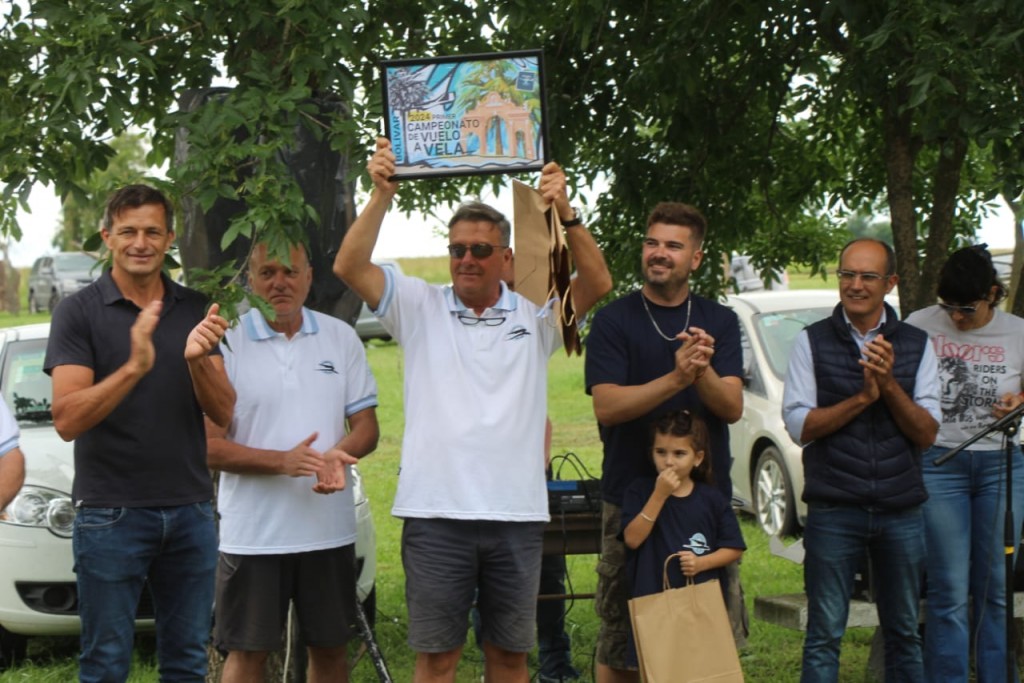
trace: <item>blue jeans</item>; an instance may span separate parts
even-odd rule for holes
[[[924,477],[930,498],[924,506],[929,556],[927,572],[927,609],[925,638],[926,666],[929,681],[968,681],[970,651],[975,653],[977,680],[981,683],[1006,680],[1005,570],[1004,533],[1006,480],[1004,450],[963,451],[941,466],[935,466],[932,461],[948,449],[936,446],[924,455]],[[1015,447],[1013,457],[1013,538],[1018,539],[1024,510],[1024,460],[1020,448]],[[974,618],[969,614],[968,595],[973,600]]]
[[[536,618],[538,647],[539,673],[541,677],[554,680],[575,680],[580,676],[572,664],[570,636],[565,632],[565,600],[545,600],[538,601]],[[540,594],[565,594],[565,587],[566,564],[564,555],[543,555],[541,564],[540,587]]]
[[[884,511],[853,506],[810,503],[804,537],[806,553],[804,567],[805,587],[808,598],[808,620],[802,662],[801,682],[834,682],[838,680],[840,644],[847,622],[855,575],[867,554],[870,562],[876,606],[885,643],[885,679],[887,683],[924,682],[921,640],[918,621],[925,553],[923,513],[919,507],[898,511]]]
[[[74,524],[73,545],[82,624],[80,666],[80,682],[119,682],[127,680],[131,661],[136,610],[143,587],[148,577],[155,612],[160,681],[204,682],[207,669],[206,645],[210,634],[217,552],[217,539],[211,502],[156,508],[79,508]]]

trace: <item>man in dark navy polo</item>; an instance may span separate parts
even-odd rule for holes
[[[172,207],[164,194],[143,184],[118,189],[107,201],[101,232],[114,264],[95,283],[62,301],[54,313],[44,369],[53,379],[53,413],[56,430],[66,440],[75,440],[75,476],[72,494],[76,510],[73,543],[82,624],[80,666],[80,681],[125,681],[131,660],[135,614],[144,585],[148,582],[155,611],[160,680],[203,682],[206,674],[206,645],[210,630],[217,549],[203,415],[225,427],[232,418],[235,394],[226,376],[217,346],[228,326],[215,304],[206,312],[206,298],[171,281],[162,271],[165,254],[174,240]]]

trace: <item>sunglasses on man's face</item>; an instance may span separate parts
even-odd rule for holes
[[[462,259],[468,251],[475,259],[485,259],[491,256],[495,249],[504,249],[504,246],[485,243],[471,244],[473,245],[453,244],[448,245],[447,249],[451,257],[457,259]]]
[[[954,305],[941,302],[938,304],[947,314],[959,313],[965,316],[972,316],[977,312],[978,308],[976,305]]]

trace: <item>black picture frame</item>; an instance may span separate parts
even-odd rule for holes
[[[385,131],[396,157],[396,172],[392,179],[402,179],[525,172],[540,170],[550,158],[547,134],[543,55],[541,50],[523,50],[459,56],[381,61]]]

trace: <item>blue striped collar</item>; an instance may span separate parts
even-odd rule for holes
[[[261,341],[276,337],[281,334],[273,329],[260,310],[252,307],[241,319],[241,325],[248,338],[254,341]],[[318,323],[310,310],[303,306],[302,311],[303,321],[299,333],[306,334],[316,334],[319,330]]]

